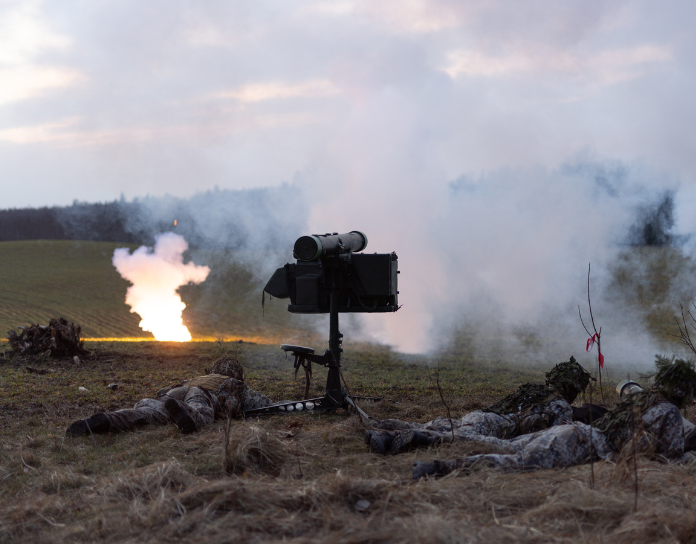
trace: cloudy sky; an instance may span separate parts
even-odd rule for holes
[[[213,187],[234,188],[275,185],[306,175],[330,176],[333,168],[352,168],[354,176],[385,176],[394,162],[410,156],[409,170],[421,168],[431,184],[445,183],[463,174],[477,175],[491,170],[541,165],[552,169],[581,151],[623,161],[639,160],[668,171],[688,183],[696,173],[696,154],[692,150],[694,118],[694,5],[690,2],[591,1],[381,0],[196,2],[169,0],[70,1],[0,0],[0,159],[3,190],[2,207],[69,203],[76,198],[89,201],[169,193],[183,196]],[[383,172],[361,170],[361,152],[382,156]]]
[[[688,1],[486,0],[183,1],[173,0],[70,1],[0,0],[0,207],[38,206],[166,194],[186,196],[215,187],[235,189],[291,183],[305,192],[308,228],[320,232],[358,229],[367,232],[371,250],[400,253],[403,309],[397,319],[380,320],[384,339],[409,350],[428,345],[427,331],[443,314],[438,309],[452,302],[507,313],[520,323],[554,303],[557,311],[572,311],[582,298],[587,264],[606,262],[637,206],[667,189],[677,191],[677,219],[683,230],[696,230],[695,202],[696,156],[694,150],[696,58],[693,3]]]

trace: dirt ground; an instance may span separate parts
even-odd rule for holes
[[[64,438],[68,423],[97,411],[128,407],[141,398],[154,395],[159,388],[202,373],[224,352],[243,357],[249,385],[276,400],[301,397],[305,384],[292,379],[291,364],[275,346],[214,342],[178,343],[88,343],[92,355],[82,360],[12,359],[0,350],[0,542],[292,542],[366,543],[371,542],[696,542],[696,465],[663,465],[644,457],[638,460],[638,510],[634,510],[635,482],[631,463],[605,464],[526,474],[503,474],[488,470],[413,483],[410,469],[415,459],[445,459],[485,451],[463,443],[387,457],[370,453],[363,440],[363,427],[358,419],[342,413],[327,415],[302,414],[231,423],[228,455],[232,473],[225,472],[225,421],[221,420],[194,435],[182,436],[174,426],[144,428],[136,432],[75,439]],[[361,346],[345,353],[345,377],[353,393],[385,396],[383,401],[361,405],[373,417],[425,421],[446,414],[434,383],[435,365],[430,361],[402,356],[382,347]],[[524,381],[542,381],[544,368],[493,366],[481,369],[457,360],[440,361],[440,381],[455,418],[498,399]],[[320,395],[326,374],[316,370],[311,390]],[[608,403],[617,400],[608,383],[605,390]],[[120,386],[113,391],[105,386],[112,382]]]

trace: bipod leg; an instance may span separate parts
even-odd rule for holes
[[[363,422],[367,422],[370,418],[347,394],[345,397],[345,405],[346,409],[350,412],[352,407],[359,416]]]

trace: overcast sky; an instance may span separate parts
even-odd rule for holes
[[[330,187],[338,169],[373,187],[402,169],[391,164],[409,159],[408,171],[423,170],[411,183],[445,184],[463,174],[477,176],[492,170],[538,166],[554,168],[580,153],[622,161],[640,161],[690,184],[696,173],[696,154],[693,150],[695,60],[694,3],[688,2],[514,0],[506,1],[475,0],[195,1],[160,0],[72,1],[0,0],[0,157],[3,207],[67,204],[76,199],[90,201],[165,194],[184,196],[214,187],[239,188],[274,185],[315,177]],[[362,153],[379,156],[383,171],[361,167]]]

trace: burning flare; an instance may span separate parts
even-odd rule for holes
[[[123,278],[131,282],[132,286],[128,288],[125,301],[131,307],[131,311],[140,315],[142,319],[139,325],[143,330],[152,332],[157,341],[191,341],[191,335],[182,320],[182,311],[186,306],[180,298],[177,288],[190,282],[196,284],[205,281],[210,271],[209,267],[196,265],[192,262],[184,264],[182,255],[188,248],[188,244],[182,236],[172,233],[157,235],[154,249],[144,246],[140,247],[131,254],[128,248],[115,249],[112,263]]]

